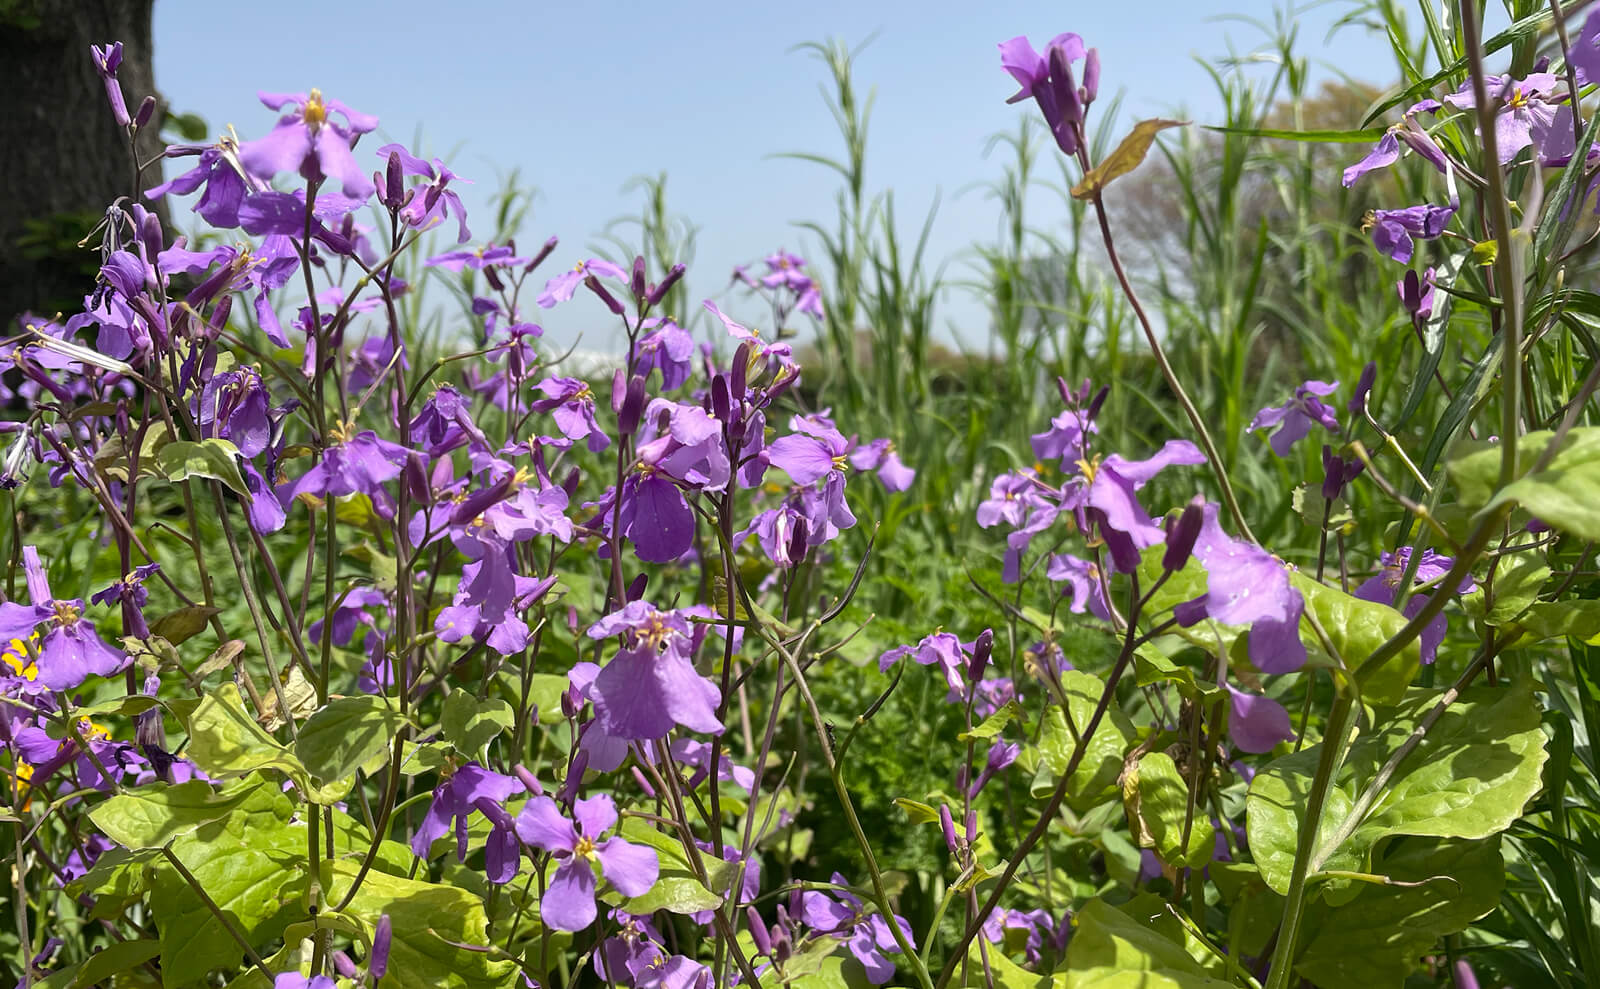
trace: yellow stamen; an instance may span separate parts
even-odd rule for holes
[[[302,109],[302,118],[306,124],[315,127],[322,125],[327,120],[327,110],[320,89],[313,88],[310,92],[305,104]]]

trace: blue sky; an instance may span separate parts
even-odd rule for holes
[[[1103,94],[1123,90],[1126,119],[1180,113],[1203,124],[1220,112],[1209,79],[1195,59],[1253,50],[1264,41],[1259,29],[1221,16],[1274,17],[1271,0],[1134,0],[1118,4],[821,1],[799,4],[517,2],[513,0],[277,2],[271,6],[163,1],[155,5],[156,82],[177,110],[200,114],[215,131],[231,123],[246,140],[269,129],[276,116],[256,102],[255,91],[303,91],[313,87],[383,121],[357,152],[399,139],[477,183],[463,190],[471,214],[486,215],[490,194],[514,167],[538,191],[522,245],[562,238],[551,273],[585,255],[609,220],[638,211],[641,194],[623,192],[631,177],[667,172],[669,204],[701,227],[689,284],[697,296],[721,292],[732,266],[785,246],[803,253],[812,246],[793,223],[830,217],[836,183],[821,167],[772,157],[788,150],[836,151],[840,140],[818,90],[826,69],[811,57],[791,50],[798,42],[835,36],[853,45],[876,33],[858,61],[858,86],[876,89],[867,161],[869,187],[894,189],[903,225],[914,230],[937,193],[943,196],[929,251],[959,277],[963,251],[996,232],[993,208],[976,186],[1000,174],[1000,162],[983,156],[988,137],[1014,127],[1024,107],[1003,104],[1014,88],[999,65],[996,43],[1019,33],[1040,42],[1063,30],[1077,31],[1101,51]],[[1301,47],[1325,68],[1387,85],[1392,72],[1382,38],[1347,29],[1328,39],[1327,29],[1350,5],[1341,0],[1302,12]],[[943,306],[944,330],[980,346],[984,334],[981,303],[958,291]],[[599,314],[570,305],[547,315],[546,329],[563,341],[586,329],[586,346],[603,342],[583,321]],[[487,217],[474,226],[488,236]]]

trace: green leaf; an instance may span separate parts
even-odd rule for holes
[[[1001,734],[1007,724],[1013,721],[1025,722],[1026,718],[1022,709],[1016,701],[1010,701],[998,709],[980,724],[969,731],[960,733],[957,737],[963,741],[972,739],[991,741]]]
[[[1338,589],[1325,586],[1297,572],[1290,575],[1291,584],[1302,593],[1309,613],[1314,615],[1332,645],[1349,669],[1358,669],[1376,649],[1405,626],[1407,619],[1397,610],[1385,604],[1361,600]],[[1360,684],[1364,703],[1381,705],[1396,703],[1404,693],[1421,665],[1420,642],[1414,638],[1403,651],[1376,670],[1366,673]],[[1311,652],[1322,653],[1321,640],[1311,633],[1307,622],[1302,622],[1302,638]]]
[[[206,781],[194,780],[173,786],[156,782],[125,791],[99,804],[89,812],[90,818],[98,829],[119,845],[134,850],[164,847],[175,838],[221,818],[243,803],[259,783],[219,794]]]
[[[1031,786],[1031,794],[1036,797],[1051,794],[1070,760],[1076,744],[1075,732],[1086,728],[1104,690],[1104,684],[1098,677],[1079,671],[1068,671],[1060,677],[1073,721],[1070,727],[1059,705],[1052,706],[1046,713],[1038,746],[1039,766]],[[1116,784],[1122,770],[1123,756],[1135,737],[1135,730],[1129,717],[1113,704],[1102,719],[1067,787],[1065,801],[1075,812],[1082,813],[1116,794]]]
[[[1217,132],[1255,138],[1263,138],[1318,143],[1374,143],[1387,134],[1387,127],[1375,127],[1341,130],[1303,130],[1214,126],[1207,125],[1204,129]]]
[[[76,975],[68,984],[71,989],[85,989],[110,982],[113,977],[127,972],[157,957],[160,952],[160,942],[153,940],[132,940],[111,943],[95,953],[77,969]]]
[[[251,496],[238,466],[239,451],[233,443],[220,437],[197,441],[176,440],[162,446],[157,455],[157,464],[168,480],[176,482],[190,477],[210,478],[221,482],[249,503]]]
[[[151,633],[167,639],[172,645],[178,645],[204,630],[213,616],[221,613],[221,609],[202,605],[197,605],[180,608],[162,616],[150,625]]]
[[[1506,625],[1519,618],[1534,602],[1551,575],[1551,571],[1539,553],[1526,551],[1510,557],[1511,562],[1496,569],[1493,584],[1493,604],[1485,617],[1486,623],[1497,627]]]
[[[1295,963],[1298,972],[1320,986],[1397,986],[1419,966],[1420,956],[1432,953],[1441,936],[1462,930],[1497,906],[1505,876],[1498,838],[1476,841],[1415,840],[1400,842],[1384,853],[1374,868],[1397,881],[1419,885],[1395,886],[1365,884],[1350,902],[1337,908],[1319,903],[1309,909],[1303,927],[1311,936]]]
[[[1137,920],[1131,914],[1097,899],[1089,903],[1076,915],[1076,928],[1067,950],[1065,989],[1222,989],[1230,984],[1208,976],[1203,966],[1178,942],[1165,935],[1151,919]],[[1140,912],[1150,914],[1152,907],[1147,906]],[[1141,897],[1136,903],[1154,903]]]
[[[1546,758],[1545,739],[1530,680],[1523,679],[1506,688],[1469,688],[1439,719],[1415,749],[1397,767],[1386,788],[1360,820],[1350,820],[1356,800],[1440,697],[1440,692],[1413,688],[1396,708],[1378,710],[1374,720],[1382,727],[1352,743],[1337,781],[1330,786],[1313,863],[1325,870],[1372,873],[1371,854],[1378,841],[1397,834],[1480,840],[1508,828],[1540,786],[1540,770]],[[1301,817],[1320,754],[1321,744],[1271,762],[1252,782],[1247,799],[1247,824],[1250,846],[1267,885],[1281,894],[1288,891]],[[1349,835],[1337,848],[1329,845],[1342,826]]]
[[[1144,754],[1134,770],[1124,777],[1124,795],[1130,828],[1139,839],[1141,846],[1154,848],[1161,861],[1173,868],[1199,868],[1210,862],[1215,848],[1215,830],[1204,807],[1197,808],[1191,821],[1188,844],[1184,844],[1184,828],[1188,810],[1189,786],[1171,757],[1162,751]]]
[[[486,698],[480,701],[468,691],[458,689],[452,692],[443,705],[441,725],[445,738],[464,755],[475,758],[486,744],[502,732],[511,730],[515,722],[514,710],[506,701],[498,698]]]
[[[156,878],[158,865],[166,861],[158,850],[149,849],[132,852],[122,848],[113,848],[102,855],[84,875],[66,885],[67,892],[74,897],[85,895],[93,896],[96,902],[89,916],[94,919],[117,917],[126,905],[141,898],[151,890]]]
[[[482,900],[460,887],[421,882],[373,871],[369,872],[344,912],[373,928],[382,914],[389,914],[393,926],[389,969],[382,983],[388,989],[494,989],[520,984],[515,964],[481,950],[490,945]],[[327,864],[327,896],[334,903],[341,901],[360,868],[358,862],[339,860]]]
[[[1458,489],[1461,502],[1470,507],[1489,509],[1513,501],[1548,525],[1586,540],[1600,540],[1600,453],[1600,426],[1571,429],[1548,465],[1534,474],[1531,469],[1555,437],[1549,430],[1526,434],[1518,440],[1515,480],[1496,491],[1502,453],[1498,446],[1488,447],[1449,462],[1447,468]]]
[[[1114,180],[1133,171],[1146,157],[1158,133],[1164,129],[1185,126],[1187,122],[1162,119],[1147,119],[1136,124],[1134,128],[1109,155],[1091,169],[1070,191],[1075,199],[1090,200],[1100,193]]]
[[[642,896],[626,899],[615,893],[605,894],[608,900],[617,900],[628,913],[647,914],[661,908],[680,915],[718,908],[724,898],[700,882],[679,841],[654,829],[646,822],[636,818],[626,818],[619,833],[628,840],[652,847],[657,853],[660,872],[656,884]],[[709,876],[714,886],[724,891],[731,885],[736,864],[728,862],[716,863],[714,857],[707,860]]]
[[[558,723],[564,719],[561,708],[561,697],[570,687],[569,678],[564,675],[536,673],[532,676],[526,702],[536,707],[541,725],[548,725]]]
[[[314,785],[306,768],[294,754],[270,735],[246,712],[237,685],[225,682],[203,698],[186,721],[191,740],[184,754],[209,775],[216,778],[232,778],[268,768],[284,773],[311,799],[318,802],[334,802],[348,792],[348,786],[331,783],[325,788]]]
[[[1515,624],[1525,635],[1517,644],[1527,645],[1534,641],[1571,636],[1589,645],[1600,644],[1600,600],[1573,599],[1556,602],[1543,602],[1532,605]]]
[[[405,721],[383,696],[361,695],[334,699],[310,717],[299,729],[299,737],[294,746],[294,753],[309,772],[325,785],[352,779],[356,769],[379,753],[388,750]]]
[[[995,989],[1048,989],[1057,981],[1065,983],[1066,977],[1053,978],[1049,972],[1039,973],[1026,970],[1009,959],[999,945],[991,945],[980,939],[970,947],[964,987],[986,987],[992,984]],[[988,965],[987,974],[985,970],[985,959]]]

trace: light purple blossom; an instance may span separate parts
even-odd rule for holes
[[[1204,523],[1192,553],[1208,573],[1207,594],[1178,608],[1180,620],[1187,626],[1205,616],[1225,625],[1250,626],[1248,643],[1251,662],[1261,671],[1273,674],[1293,672],[1304,665],[1307,653],[1299,634],[1299,623],[1304,611],[1304,597],[1291,584],[1286,564],[1260,547],[1231,538],[1220,528],[1217,505],[1208,503],[1204,510]]]
[[[502,806],[508,798],[523,791],[523,784],[515,778],[495,773],[474,762],[460,768],[436,788],[428,812],[412,839],[410,847],[419,858],[427,859],[434,842],[448,834],[453,824],[457,843],[458,860],[465,861],[469,838],[467,820],[475,809],[490,819],[491,827],[485,850],[487,876],[491,882],[505,883],[515,875],[521,851],[511,819]]]
[[[1394,553],[1382,552],[1380,559],[1380,571],[1360,585],[1353,594],[1359,599],[1393,606],[1398,598],[1400,585],[1411,560],[1411,547],[1402,547]],[[1439,554],[1431,549],[1425,549],[1419,560],[1413,579],[1413,587],[1435,583],[1446,576],[1454,562],[1453,558]],[[1423,630],[1419,637],[1422,662],[1432,664],[1447,630],[1447,619],[1441,611]],[[1408,619],[1420,612],[1433,594],[1467,594],[1477,586],[1469,574],[1454,590],[1438,585],[1433,590],[1410,595],[1401,611]]]
[[[626,283],[630,276],[622,268],[610,262],[591,258],[577,263],[572,269],[550,278],[544,290],[537,298],[538,305],[543,308],[551,308],[559,303],[569,301],[586,278],[591,276],[608,278]]]
[[[516,834],[528,844],[551,853],[558,866],[539,906],[542,920],[556,930],[580,931],[592,924],[597,914],[595,902],[596,879],[591,863],[599,864],[605,879],[626,896],[637,897],[649,891],[659,875],[659,864],[655,849],[616,837],[598,840],[617,823],[618,815],[611,795],[603,794],[575,801],[572,821],[564,817],[552,797],[536,796],[526,804],[516,818]]]
[[[281,172],[297,172],[309,180],[331,178],[340,181],[346,195],[363,201],[375,191],[370,176],[355,160],[351,150],[354,141],[377,126],[377,118],[353,111],[337,100],[325,99],[319,90],[314,89],[307,93],[284,94],[260,93],[261,102],[272,110],[293,107],[265,137],[241,144],[237,155],[244,170],[267,185]],[[343,123],[333,120],[334,115],[342,117]]]
[[[1370,224],[1374,245],[1381,253],[1402,264],[1410,263],[1414,250],[1414,238],[1430,240],[1441,236],[1457,209],[1457,205],[1438,206],[1425,204],[1391,210],[1376,210],[1371,213]]]
[[[601,619],[588,630],[589,637],[597,640],[621,636],[623,645],[593,681],[589,693],[604,730],[618,737],[638,740],[659,738],[678,725],[700,732],[718,734],[724,728],[716,712],[721,700],[721,690],[695,670],[691,660],[695,638],[685,611],[662,612],[640,599]]]
[[[864,967],[869,980],[878,986],[893,978],[896,966],[885,955],[900,953],[900,948],[885,918],[879,912],[868,913],[861,900],[846,889],[842,888],[833,892],[807,891],[800,894],[800,916],[818,935],[835,937],[846,942],[850,952]],[[896,915],[893,919],[909,944],[914,942],[910,927],[903,918]],[[842,875],[834,873],[831,879],[834,885],[845,888],[848,884]]]
[[[1254,753],[1270,752],[1279,742],[1291,740],[1294,736],[1289,715],[1282,705],[1270,698],[1241,691],[1228,684],[1227,688],[1230,704],[1228,730],[1235,746],[1243,752]]]
[[[1279,457],[1287,457],[1293,445],[1308,434],[1313,424],[1319,424],[1331,432],[1336,432],[1339,426],[1335,410],[1319,399],[1333,393],[1338,387],[1338,381],[1330,383],[1309,379],[1297,388],[1292,397],[1282,406],[1264,408],[1257,412],[1249,426],[1249,430],[1274,429],[1270,442],[1273,450]]]
[[[908,489],[915,479],[916,471],[903,463],[891,440],[884,438],[874,440],[863,446],[856,447],[849,455],[850,465],[859,470],[875,470],[880,481],[886,490],[893,492],[902,492]]]
[[[39,642],[36,679],[28,685],[31,689],[67,690],[79,686],[92,675],[109,676],[122,670],[128,661],[125,653],[102,642],[91,623],[82,617],[85,606],[81,599],[55,599],[36,548],[25,545],[22,555],[31,605],[10,602],[0,603],[0,641],[28,640],[42,624],[46,627]]]
[[[1501,165],[1509,163],[1523,150],[1534,143],[1533,131],[1537,128],[1548,130],[1553,122],[1557,105],[1567,99],[1565,87],[1554,73],[1540,72],[1519,80],[1507,76],[1490,76],[1485,81],[1487,93],[1495,106],[1495,140]],[[1468,110],[1477,108],[1476,97],[1470,79],[1457,92],[1444,97],[1443,102],[1457,109]]]

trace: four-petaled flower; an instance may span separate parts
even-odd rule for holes
[[[1332,394],[1338,387],[1338,381],[1330,383],[1309,379],[1297,388],[1292,397],[1282,406],[1264,408],[1257,412],[1249,426],[1249,430],[1274,429],[1270,442],[1272,448],[1279,457],[1286,457],[1294,444],[1308,434],[1313,424],[1319,424],[1331,432],[1338,430],[1338,421],[1334,409],[1322,401],[1322,397]]]
[[[10,602],[0,603],[0,642],[29,639],[40,625],[47,626],[39,641],[36,677],[30,683],[39,689],[66,690],[79,686],[91,675],[108,676],[118,672],[126,665],[127,657],[121,650],[109,646],[99,638],[92,624],[83,618],[84,602],[80,599],[54,599],[36,548],[25,545],[22,555],[31,605]]]
[[[588,927],[596,917],[595,893],[596,881],[591,863],[598,863],[606,880],[622,894],[632,897],[643,895],[653,886],[659,874],[659,864],[655,850],[615,836],[602,841],[600,837],[617,823],[618,815],[612,797],[606,793],[575,801],[572,821],[563,816],[553,798],[539,795],[528,802],[515,819],[516,833],[525,843],[551,853],[559,865],[540,902],[540,916],[553,929],[576,932]]]

